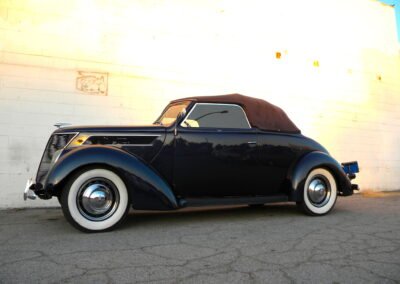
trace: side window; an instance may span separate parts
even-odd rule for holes
[[[243,110],[240,106],[236,105],[228,104],[220,104],[198,103],[193,108],[185,119],[181,124],[182,127],[195,127],[218,128],[242,128],[247,129],[251,128],[249,124],[246,116]]]

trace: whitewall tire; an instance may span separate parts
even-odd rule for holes
[[[303,202],[299,203],[300,207],[309,215],[319,216],[324,215],[330,212],[333,208],[336,202],[337,196],[337,184],[335,179],[331,172],[326,169],[322,168],[316,168],[309,173],[306,179],[303,190]]]
[[[129,195],[125,184],[121,178],[111,170],[100,168],[91,168],[81,170],[70,178],[63,190],[61,196],[61,201],[63,212],[67,220],[75,227],[83,231],[90,232],[96,232],[112,230],[122,222],[126,216],[129,210]]]

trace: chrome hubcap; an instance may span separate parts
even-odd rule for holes
[[[93,221],[102,221],[110,217],[115,211],[118,206],[119,202],[119,198],[118,191],[113,183],[109,180],[102,178],[95,178],[87,181],[80,189],[77,196],[77,206],[81,214],[86,218]]]
[[[327,181],[325,177],[321,176],[315,176],[310,182],[307,188],[307,193],[310,201],[314,206],[321,207],[327,204],[330,198],[331,192],[330,186],[328,181]]]
[[[83,191],[82,198],[82,204],[84,209],[88,212],[92,214],[101,214],[107,211],[111,207],[112,203],[112,197],[110,189],[102,184],[93,184],[88,187]]]

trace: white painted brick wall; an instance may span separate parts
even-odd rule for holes
[[[25,1],[0,1],[0,208],[13,207],[58,205],[56,201],[22,202],[22,192],[27,178],[34,176],[47,140],[56,122],[69,122],[75,124],[140,124],[152,122],[170,100],[183,96],[210,95],[238,92],[265,99],[282,107],[303,131],[307,135],[322,143],[339,161],[358,160],[362,171],[357,179],[362,189],[381,190],[398,190],[400,182],[400,80],[400,60],[393,9],[372,0],[340,0],[330,3],[329,9],[316,0],[280,2],[276,1],[233,2],[173,1],[154,3],[138,1],[123,3],[67,1]],[[108,96],[85,95],[74,88],[78,71],[108,72]],[[275,59],[275,51],[283,52],[280,60]],[[320,61],[320,67],[313,67],[313,60]]]

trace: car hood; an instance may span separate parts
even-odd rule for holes
[[[150,125],[128,126],[92,126],[74,126],[64,127],[56,130],[54,133],[78,132],[83,133],[114,133],[135,132],[159,132],[164,133],[166,129],[166,126],[154,125]]]
[[[95,145],[110,146],[119,148],[148,162],[150,162],[160,150],[165,140],[166,134],[166,127],[158,125],[144,125],[142,126],[71,126],[58,129],[52,134],[59,135],[63,134],[74,135],[74,133],[78,133],[87,137],[85,144],[80,146],[97,146]],[[70,149],[77,146],[72,143],[68,147]],[[87,142],[91,142],[88,145]]]

